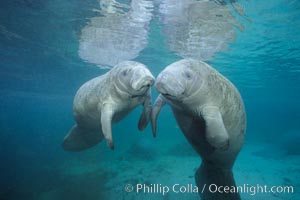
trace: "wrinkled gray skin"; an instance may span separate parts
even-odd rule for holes
[[[63,147],[65,150],[76,151],[80,151],[93,146],[105,138],[110,148],[113,149],[114,145],[112,135],[112,124],[122,119],[131,111],[139,105],[143,105],[144,108],[139,121],[138,127],[141,131],[146,127],[150,119],[152,106],[151,105],[151,99],[150,88],[154,81],[154,77],[144,64],[132,61],[126,61],[118,64],[108,72],[87,82],[79,88],[74,99],[74,105],[73,110],[76,124],[70,131],[64,139],[63,143]]]
[[[151,117],[153,133],[156,137],[156,123],[158,115],[161,109],[166,103],[170,105],[177,122],[181,130],[189,142],[202,158],[202,163],[196,173],[195,178],[200,191],[204,184],[215,184],[223,186],[235,186],[232,172],[232,168],[236,158],[243,144],[246,126],[246,119],[244,105],[241,97],[238,91],[232,83],[206,63],[197,60],[189,59],[183,59],[168,66],[159,74],[156,80],[155,87],[160,94],[154,104]],[[221,200],[228,199],[233,200],[240,199],[239,194],[213,194],[206,190],[202,194],[200,193],[201,199]]]

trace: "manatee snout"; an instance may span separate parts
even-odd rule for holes
[[[147,68],[142,68],[138,70],[137,69],[132,78],[132,85],[133,89],[137,90],[138,91],[144,89],[146,89],[153,85],[155,80],[154,76],[151,73]]]
[[[177,77],[172,74],[164,72],[160,73],[162,74],[159,74],[156,80],[155,85],[156,90],[160,93],[165,96],[172,96],[176,97],[183,94],[185,89],[184,84],[181,83],[180,79],[181,78],[177,76]]]

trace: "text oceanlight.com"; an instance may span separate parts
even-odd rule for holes
[[[196,185],[190,184],[175,184],[171,185],[155,184],[139,184],[133,185],[128,183],[125,187],[125,192],[135,192],[138,194],[142,193],[145,194],[158,194],[165,195],[171,192],[174,193],[203,193],[205,192],[226,194],[231,193],[246,193],[250,195],[255,195],[261,193],[285,193],[290,194],[294,193],[294,186],[270,186],[257,184],[255,185],[245,184],[238,186],[222,186],[214,184],[205,184],[202,188],[198,188]]]

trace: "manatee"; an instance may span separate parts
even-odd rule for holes
[[[75,96],[73,110],[74,116],[76,123],[66,136],[62,145],[65,150],[74,151],[80,151],[91,147],[95,145],[105,138],[110,148],[114,150],[114,145],[112,135],[112,124],[117,122],[122,119],[135,108],[140,105],[143,105],[143,110],[139,120],[138,126],[139,130],[143,130],[149,122],[152,108],[150,87],[154,82],[154,77],[144,64],[132,61],[125,61],[118,64],[105,74],[95,78],[87,82],[80,87]]]
[[[202,160],[202,162],[195,175],[195,180],[198,187],[201,199],[210,200],[236,200],[240,199],[239,193],[212,193],[208,190],[208,186],[213,184],[232,187],[236,186],[232,171],[233,166],[237,156],[243,144],[246,126],[246,115],[243,101],[236,87],[226,78],[210,66],[204,62],[192,59],[184,59],[171,64],[166,67],[158,76],[155,83],[155,87],[160,94],[157,98],[154,104],[151,116],[152,127],[154,136],[156,136],[156,128],[157,118],[161,109],[166,103],[171,106],[174,116],[181,130],[188,141],[200,156]],[[206,187],[202,194],[202,187]]]

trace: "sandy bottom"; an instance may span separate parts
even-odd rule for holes
[[[165,149],[159,151],[152,148],[146,141],[136,144],[121,152],[110,152],[105,145],[85,153],[81,154],[70,154],[71,159],[67,160],[59,165],[54,166],[43,163],[36,173],[36,177],[30,177],[31,181],[25,181],[14,188],[10,188],[1,196],[5,199],[20,199],[47,200],[53,199],[57,200],[68,199],[76,200],[129,199],[200,199],[195,188],[194,174],[201,162],[199,158],[192,149],[183,144],[172,145]],[[243,200],[267,200],[300,200],[300,156],[290,155],[274,151],[263,145],[255,144],[245,144],[236,162],[234,169],[234,174],[237,185],[247,189],[240,194]],[[279,192],[275,193],[262,191],[256,188],[258,185],[264,187],[266,186],[268,190],[273,186],[278,186]],[[283,192],[282,186],[293,186],[293,193]],[[101,160],[99,157],[99,148],[103,152]],[[137,193],[137,186],[142,187]],[[144,188],[144,184],[148,186]]]

